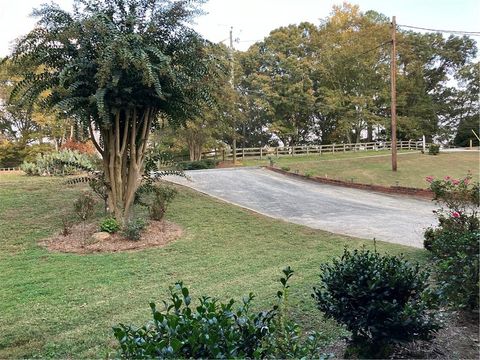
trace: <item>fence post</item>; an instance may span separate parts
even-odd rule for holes
[[[293,146],[291,146],[291,153],[293,157],[295,152],[295,147]]]
[[[245,155],[245,150],[242,146],[242,161],[244,159]]]
[[[345,154],[346,150],[346,146],[344,142],[343,147],[343,151]]]
[[[225,149],[222,149],[222,161],[225,161]]]
[[[332,153],[335,153],[335,148],[336,144],[333,144],[332,147]]]
[[[264,158],[263,157],[263,151],[261,146],[260,148],[260,159]]]
[[[306,149],[306,154],[309,155],[309,147],[307,144]]]
[[[277,145],[276,150],[276,156],[278,159],[279,153],[278,155],[279,148]]]

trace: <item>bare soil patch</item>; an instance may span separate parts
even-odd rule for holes
[[[182,235],[183,231],[181,227],[168,221],[163,220],[161,221],[151,221],[142,233],[141,238],[137,241],[127,239],[120,233],[112,234],[108,239],[97,241],[91,238],[93,234],[99,231],[98,224],[92,223],[84,225],[78,224],[74,225],[70,234],[66,236],[59,234],[41,241],[39,244],[54,252],[75,253],[83,254],[101,252],[116,252],[138,250],[154,247],[162,247],[171,242],[177,239]]]

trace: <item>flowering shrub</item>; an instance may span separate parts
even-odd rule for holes
[[[430,183],[430,188],[434,194],[434,199],[441,208],[435,212],[439,221],[438,227],[427,229],[424,235],[424,247],[430,251],[437,268],[437,278],[440,292],[444,300],[457,307],[463,307],[474,309],[479,307],[479,276],[480,224],[478,216],[479,202],[479,182],[473,182],[470,172],[464,179],[455,179],[449,176],[442,179],[437,179],[427,176],[426,181]]]

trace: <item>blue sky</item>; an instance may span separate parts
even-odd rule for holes
[[[262,39],[272,30],[280,26],[307,21],[317,23],[329,14],[334,4],[340,5],[343,1],[329,0],[210,0],[205,4],[204,8],[208,14],[197,19],[195,27],[199,32],[211,41],[218,42],[227,38],[230,26],[234,26],[234,37],[240,39],[234,46],[240,50],[244,50],[256,40]],[[453,30],[480,31],[480,0],[358,0],[349,2],[359,5],[362,11],[375,10],[389,16],[396,15],[398,24],[410,25],[431,28]],[[28,32],[33,26],[34,20],[29,17],[31,10],[48,0],[0,0],[0,57],[8,54],[11,41],[22,34]],[[71,9],[72,0],[56,0],[65,9]]]

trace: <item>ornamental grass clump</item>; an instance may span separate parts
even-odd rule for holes
[[[427,340],[432,338],[439,326],[430,310],[432,306],[428,282],[428,273],[419,270],[419,264],[413,265],[400,257],[384,255],[363,249],[351,251],[345,250],[343,256],[321,267],[320,282],[313,295],[318,307],[327,318],[332,318],[347,328],[353,334],[345,356],[376,357],[384,358],[388,357],[395,343],[408,342],[418,339]]]

